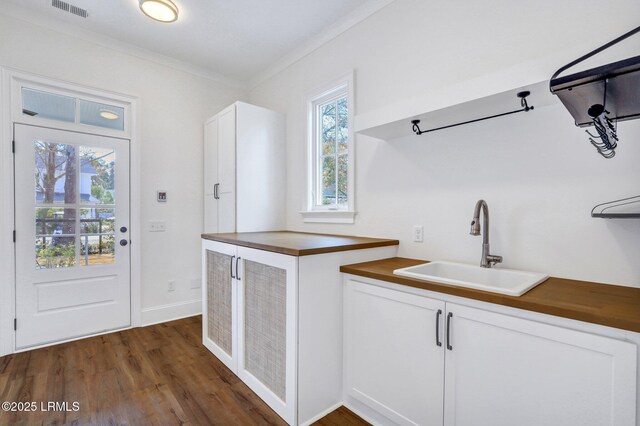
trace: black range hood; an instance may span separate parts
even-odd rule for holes
[[[619,121],[640,118],[640,55],[630,58],[562,77],[551,78],[550,85],[551,92],[559,98],[573,117],[577,126],[584,127],[593,126],[593,118],[588,111],[593,105],[602,104],[608,112],[608,117],[613,121]]]

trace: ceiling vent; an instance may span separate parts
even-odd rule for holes
[[[79,7],[70,4],[64,1],[60,0],[52,0],[52,6],[59,9],[83,18],[88,18],[88,11]]]

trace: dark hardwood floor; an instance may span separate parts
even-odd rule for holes
[[[225,366],[201,345],[201,317],[193,317],[182,320],[95,337],[7,356],[0,358],[0,402],[36,402],[36,412],[9,412],[0,410],[0,425],[66,424],[73,425],[95,424],[106,425],[167,425],[178,424],[201,425],[285,425],[282,420]],[[347,409],[342,407],[316,423],[324,426],[339,425],[364,425],[368,424]],[[50,402],[69,403],[69,411],[41,410],[41,403]],[[79,410],[73,411],[73,402],[79,402]]]

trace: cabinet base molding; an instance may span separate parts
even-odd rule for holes
[[[351,398],[347,397],[342,404],[343,405],[361,418],[367,422],[373,425],[386,425],[393,424],[392,421],[376,411],[359,401]]]
[[[346,406],[342,401],[331,406],[317,415],[311,418],[310,419],[300,423],[299,426],[308,426],[325,417],[338,409],[342,406]]]
[[[200,315],[202,311],[202,301],[198,299],[196,300],[190,300],[176,303],[157,306],[143,309],[141,313],[142,317],[141,326],[147,326],[194,316]]]

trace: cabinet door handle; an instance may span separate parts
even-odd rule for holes
[[[447,347],[448,351],[453,349],[451,343],[450,345],[451,340],[450,335],[451,321],[451,317],[452,319],[453,315],[450,311],[447,316],[446,331]]]
[[[214,199],[219,199],[219,183],[216,183],[214,186]]]
[[[442,314],[442,310],[439,309],[437,312],[436,319],[436,345],[440,347],[442,346],[442,342],[440,340],[440,318]]]
[[[234,279],[236,278],[233,273],[233,263],[236,256],[232,256],[231,258],[230,267],[230,275],[232,279]]]
[[[238,257],[236,261],[236,277],[238,281],[242,281],[241,280],[239,273],[239,265],[241,258],[242,257]]]

